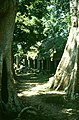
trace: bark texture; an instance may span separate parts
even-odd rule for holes
[[[10,112],[14,111],[12,112],[20,111],[20,106],[16,93],[14,86],[13,76],[12,69],[12,64],[11,60],[12,62],[11,55],[11,50],[13,38],[14,27],[15,23],[16,10],[17,4],[17,0],[4,0],[4,3],[3,0],[1,0],[0,3],[0,106],[4,112]]]
[[[60,62],[58,66],[55,74],[53,78],[49,78],[52,79],[51,89],[52,87],[53,89],[54,90],[64,90],[68,96],[72,99],[74,99],[75,94],[78,93],[79,93],[79,34],[78,19],[78,15],[79,17],[78,13],[79,9],[78,11],[79,8],[78,7],[79,1],[77,0],[71,0],[70,3],[71,20],[71,28],[68,39],[67,43],[65,47],[63,55]]]
[[[55,74],[52,80],[52,83],[51,88],[53,88],[55,90],[64,90],[69,96],[70,94],[73,99],[73,96],[76,90],[76,92],[79,92],[79,85],[77,83],[79,78],[78,74],[79,68],[78,69],[79,64],[78,66],[79,60],[79,29],[77,28],[71,28],[67,44],[66,45],[63,55],[60,62],[58,66]]]

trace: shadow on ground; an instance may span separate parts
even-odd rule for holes
[[[17,118],[14,114],[13,118],[12,115],[4,117],[3,116],[1,117],[0,115],[0,120],[79,120],[79,98],[77,97],[78,98],[74,101],[69,101],[66,97],[64,93],[65,92],[60,91],[58,92],[50,90],[49,89],[47,86],[47,83],[48,79],[50,76],[46,74],[47,75],[41,74],[30,73],[26,74],[20,74],[16,76],[17,80],[15,81],[16,91],[17,89],[17,94],[22,102],[24,106],[24,107],[29,108],[30,105],[30,108],[35,108],[36,110],[36,112],[35,114],[33,110],[32,112],[33,114],[32,116],[32,113],[29,117],[26,113],[24,114],[22,119],[17,119]],[[34,114],[36,115],[34,116],[33,116]],[[30,112],[29,109],[28,111]]]
[[[50,91],[46,86],[46,84],[48,80],[49,76],[45,76],[42,74],[36,75],[38,74],[29,74],[25,75],[18,75],[18,80],[16,82],[17,93],[18,95],[25,107],[27,107],[31,106],[37,109],[37,115],[38,120],[79,120],[79,101],[78,97],[75,101],[70,101],[65,98],[65,94],[61,91],[61,92]],[[33,119],[34,120],[32,117],[31,120]],[[25,120],[27,120],[26,118]]]

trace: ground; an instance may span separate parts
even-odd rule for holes
[[[46,87],[48,79],[50,76],[46,74],[41,74],[43,73],[37,74],[34,73],[30,74],[30,73],[26,75],[18,75],[18,79],[16,83],[18,95],[22,101],[25,106],[31,106],[37,109],[37,112],[38,120],[79,120],[79,98],[77,97],[75,101],[71,101],[66,98],[64,93],[61,91],[62,92],[57,92],[47,89]]]
[[[34,117],[32,117],[29,119],[28,119],[26,115],[25,118],[20,120],[37,120],[37,119],[40,120],[79,120],[79,100],[78,95],[75,101],[71,101],[67,99],[64,93],[65,92],[59,91],[61,92],[57,92],[50,90],[45,86],[47,86],[46,82],[47,84],[48,79],[50,76],[46,74],[38,73],[40,74],[31,73],[27,73],[29,74],[20,74],[17,76],[17,80],[15,81],[16,91],[17,89],[17,94],[21,100],[24,106],[24,107],[28,107],[29,109],[29,106],[35,108],[36,110],[36,116],[38,116],[34,119]],[[11,118],[7,119],[4,120],[12,120],[12,118],[10,119]],[[14,118],[13,120],[19,120],[15,118]]]

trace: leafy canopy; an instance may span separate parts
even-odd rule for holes
[[[69,4],[69,0],[62,0],[64,1],[58,0],[19,0],[19,4],[18,9],[16,20],[14,36],[14,51],[17,52],[17,48],[18,50],[17,44],[20,44],[21,45],[24,52],[26,53],[30,48],[30,47],[34,45],[39,41],[41,42],[41,45],[39,49],[40,52],[38,53],[41,54],[43,56],[50,56],[54,51],[58,51],[64,49],[64,45],[65,46],[68,34],[68,30],[70,22]]]

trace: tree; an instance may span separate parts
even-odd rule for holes
[[[40,47],[40,54],[43,54],[44,57],[44,54],[47,58],[48,57],[52,55],[53,58],[54,53],[55,51],[55,53],[59,51],[63,52],[67,39],[68,35],[68,30],[70,23],[69,7],[69,0],[57,1],[59,0],[51,0],[49,4],[48,2],[46,9],[47,7],[47,11],[46,13],[42,18],[42,23],[44,27],[44,31],[43,31],[45,38],[46,39],[42,40],[42,45]]]
[[[17,97],[16,92],[14,87],[14,83],[12,69],[12,65],[11,50],[13,38],[13,35],[15,23],[16,10],[18,1],[16,0],[0,0],[0,107],[1,113],[3,110],[4,114],[6,111],[7,113],[11,112],[15,112],[20,110],[21,109],[19,101]]]
[[[78,21],[79,14],[78,16],[79,8],[78,10],[79,1],[77,0],[73,1],[75,0],[70,0],[70,6],[71,22],[71,27],[67,43],[65,47],[63,55],[60,62],[58,66],[55,74],[53,78],[51,78],[52,80],[51,88],[53,88],[53,90],[64,90],[67,95],[72,99],[74,99],[77,92],[78,94],[79,92],[79,32],[78,23],[79,19]]]
[[[41,41],[44,37],[43,32],[44,27],[43,27],[41,19],[44,15],[46,12],[46,3],[48,3],[44,0],[38,0],[40,1],[36,0],[31,1],[25,0],[21,0],[19,3],[17,15],[16,20],[15,26],[14,37],[14,41],[13,45],[15,45],[12,47],[17,48],[17,44],[20,43],[22,47],[24,52],[26,53],[28,49],[29,50],[32,45],[36,44],[37,41]],[[15,52],[15,49],[14,50]],[[16,51],[17,53],[17,50]]]

